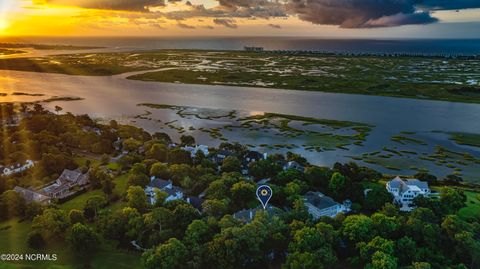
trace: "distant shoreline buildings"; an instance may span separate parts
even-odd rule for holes
[[[469,55],[458,53],[423,53],[401,52],[360,52],[338,51],[312,50],[267,50],[263,47],[251,46],[244,46],[244,51],[251,52],[263,52],[279,54],[295,55],[300,54],[316,54],[320,55],[343,56],[362,56],[366,57],[370,56],[383,57],[405,57],[434,58],[455,59],[472,60],[476,60],[480,59],[480,55]]]

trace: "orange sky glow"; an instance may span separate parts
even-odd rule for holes
[[[0,36],[199,36],[308,36],[331,37],[374,37],[378,36],[395,37],[423,36],[443,32],[448,37],[448,30],[456,25],[467,25],[473,29],[463,27],[460,31],[452,31],[452,37],[476,37],[473,30],[480,26],[480,8],[472,8],[460,10],[436,10],[429,13],[436,21],[435,23],[408,25],[393,25],[396,27],[342,27],[333,24],[329,25],[313,22],[309,19],[304,19],[288,10],[288,5],[282,6],[274,12],[286,12],[282,15],[247,14],[243,7],[234,10],[230,7],[223,7],[215,0],[172,1],[164,4],[138,8],[117,4],[126,0],[120,0],[116,3],[110,0],[103,5],[97,5],[90,0],[2,0],[0,4]]]

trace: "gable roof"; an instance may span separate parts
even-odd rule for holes
[[[410,179],[404,180],[397,176],[395,178],[388,182],[391,188],[395,188],[399,189],[400,193],[405,193],[403,192],[410,190],[408,189],[419,191],[417,190],[421,190],[428,189],[428,183],[417,179]]]
[[[421,189],[427,189],[428,187],[428,183],[423,181],[421,181],[417,179],[408,179],[406,183],[407,185],[411,186],[415,186]]]
[[[390,187],[392,188],[396,188],[400,189],[405,183],[404,182],[401,178],[397,176],[398,177],[396,177],[389,182]]]
[[[58,180],[63,183],[66,182],[78,182],[82,180],[83,180],[83,178],[84,174],[83,174],[78,170],[73,170],[65,169],[59,177]]]

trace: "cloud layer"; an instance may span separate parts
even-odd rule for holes
[[[314,24],[337,25],[343,28],[363,28],[376,27],[395,26],[409,24],[424,24],[437,21],[431,17],[428,11],[417,13],[415,0],[291,0],[288,5],[290,10],[294,13],[298,15],[300,19],[314,23]]]
[[[364,28],[389,27],[413,24],[426,24],[438,21],[431,13],[436,10],[456,10],[470,8],[480,8],[480,0],[286,0],[282,1],[274,0],[217,0],[219,5],[208,8],[201,4],[193,4],[186,0],[32,0],[63,5],[73,5],[85,8],[130,11],[148,13],[153,16],[176,20],[181,20],[191,18],[211,18],[213,24],[220,25],[230,28],[238,28],[235,18],[273,18],[295,16],[304,21],[324,25],[334,25],[344,28]],[[160,7],[177,2],[183,3],[187,8],[182,10],[170,11],[152,11],[152,8]],[[268,25],[275,28],[279,26]]]
[[[148,7],[152,7],[165,6],[165,0],[73,0],[45,0],[46,3],[52,4],[72,6],[72,5],[84,8],[99,9],[115,10],[134,11],[148,11]],[[34,0],[34,2],[37,1],[39,0]]]

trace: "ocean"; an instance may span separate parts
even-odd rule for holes
[[[128,50],[175,49],[233,50],[241,50],[246,46],[257,46],[262,47],[266,50],[308,50],[324,52],[349,53],[397,53],[420,54],[480,55],[480,39],[329,39],[286,37],[23,37],[17,38],[0,39],[0,42],[34,43],[49,44],[60,44],[84,46],[98,46]]]

